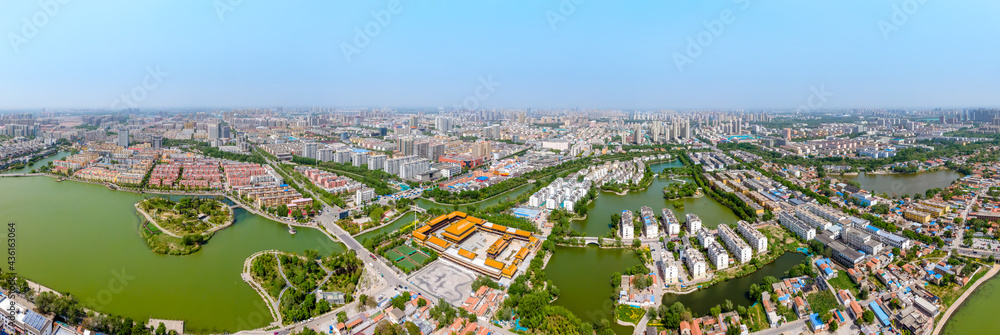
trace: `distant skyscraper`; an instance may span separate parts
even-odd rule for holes
[[[428,151],[429,151],[429,155],[428,159],[433,162],[438,162],[440,157],[445,155],[445,145],[441,143],[436,143],[429,146]]]
[[[405,156],[414,155],[414,138],[405,137],[398,140],[398,146],[397,150],[401,152]]]
[[[318,149],[318,144],[316,143],[305,143],[303,152],[304,150],[303,156],[308,157],[306,158],[318,159],[317,151]]]
[[[430,143],[426,142],[415,143],[415,154],[422,158],[424,158],[431,159],[430,154],[429,148],[429,144]]]
[[[127,128],[120,128],[118,134],[118,145],[124,147],[128,147],[129,145],[129,133]]]
[[[214,124],[209,124],[207,128],[208,136],[209,140],[214,140],[220,138],[220,128],[218,124],[212,123]]]
[[[789,128],[784,128],[784,139],[787,140],[791,140],[792,132],[793,131]]]
[[[492,153],[490,141],[480,141],[473,144],[472,151],[472,156],[483,157],[490,157]]]
[[[153,137],[152,135],[151,146],[153,148],[157,148],[157,149],[162,147],[162,138],[163,137],[154,135]]]
[[[439,132],[443,132],[446,133],[451,131],[452,126],[451,119],[447,117],[439,116],[438,116],[435,121],[435,126]]]

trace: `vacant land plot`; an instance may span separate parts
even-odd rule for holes
[[[831,286],[837,290],[848,290],[853,295],[857,296],[860,287],[851,280],[847,272],[842,270],[838,270],[838,274],[836,278],[830,279],[828,281]]]
[[[468,297],[471,290],[471,284],[476,277],[467,270],[461,269],[449,262],[442,260],[438,260],[427,265],[427,266],[410,277],[410,281],[415,285],[433,295],[444,299],[451,304],[460,306]]]

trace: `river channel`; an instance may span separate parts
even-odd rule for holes
[[[695,315],[705,315],[710,313],[710,308],[723,304],[726,299],[731,300],[735,306],[740,305],[749,307],[753,302],[745,295],[752,283],[760,285],[765,277],[770,276],[781,279],[787,271],[806,259],[806,255],[796,252],[787,252],[773,262],[763,266],[755,272],[743,277],[731,279],[711,286],[705,289],[682,295],[668,295],[663,303],[669,305],[680,302],[692,310]]]

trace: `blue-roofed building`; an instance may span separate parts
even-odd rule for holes
[[[820,318],[818,313],[814,313],[809,316],[809,322],[813,332],[817,332],[825,330],[826,326],[826,324],[822,322]]]
[[[875,301],[871,301],[868,305],[871,310],[875,313],[876,317],[880,323],[884,326],[891,326],[891,321],[888,316],[881,307]]]
[[[529,219],[537,219],[542,211],[526,208],[521,207],[514,210],[514,216],[521,217]]]
[[[836,277],[838,273],[834,268],[829,258],[823,258],[815,261],[816,266],[820,269],[820,273],[827,279],[832,279]]]

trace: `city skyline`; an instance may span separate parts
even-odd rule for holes
[[[666,109],[750,109],[819,110],[850,108],[971,108],[1000,106],[995,79],[1000,72],[987,42],[997,24],[988,19],[1000,4],[982,1],[956,3],[920,1],[853,2],[847,7],[831,1],[801,2],[728,1],[712,3],[615,4],[593,1],[573,1],[505,4],[485,3],[389,1],[359,4],[274,4],[227,1],[187,4],[159,1],[128,4],[53,2],[11,4],[0,16],[8,24],[0,28],[6,43],[0,48],[0,109],[152,109],[302,106],[419,108]]]

